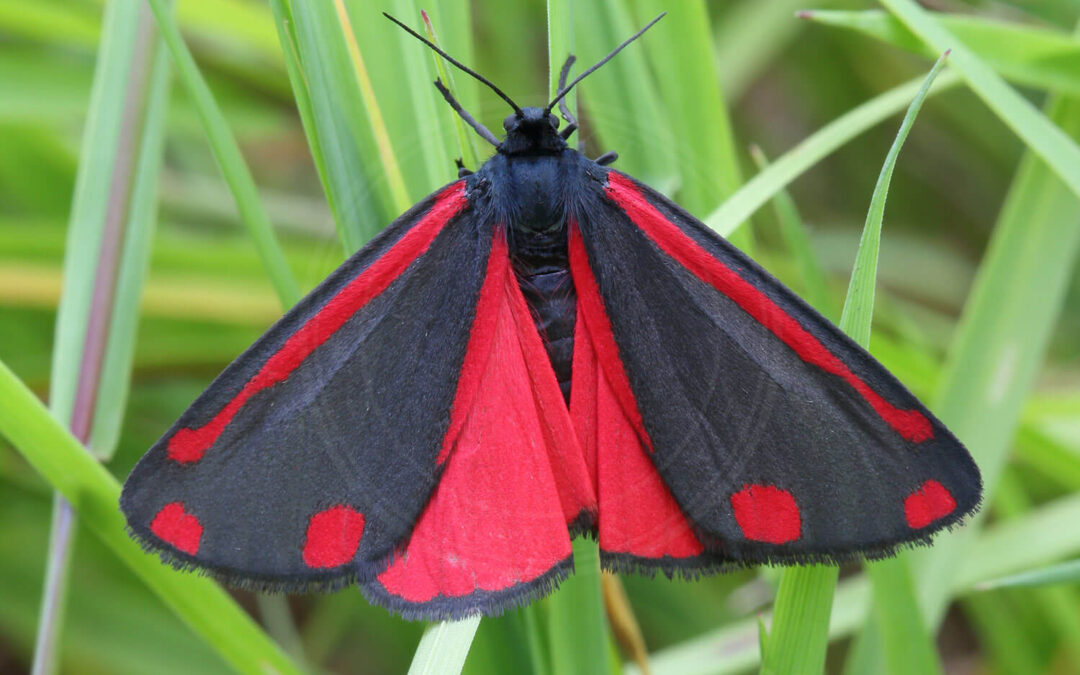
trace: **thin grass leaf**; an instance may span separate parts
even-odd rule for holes
[[[772,200],[782,237],[799,270],[804,286],[803,299],[829,319],[838,320],[835,304],[829,292],[826,274],[813,250],[807,229],[794,200],[786,190],[781,189],[775,195]],[[768,160],[759,146],[753,145],[750,149],[750,155],[761,172],[769,166]]]
[[[91,177],[77,188],[70,219],[69,242],[94,243],[96,248],[69,248],[65,263],[65,296],[59,307],[53,362],[72,367],[71,371],[53,370],[51,391],[59,412],[82,442],[100,460],[113,455],[127,397],[138,305],[155,219],[157,180],[164,142],[164,121],[169,81],[167,55],[159,49],[155,56],[153,24],[148,11],[140,2],[116,2],[107,14],[92,98],[94,103],[84,135],[88,152],[84,153],[80,174]],[[57,668],[76,516],[69,503],[59,495],[55,497],[48,558],[34,657],[35,673],[53,673]]]
[[[805,139],[747,182],[718,208],[705,218],[704,222],[721,235],[726,236],[777,193],[825,157],[866,130],[905,108],[921,88],[924,78],[920,77],[898,86],[860,105],[829,123]],[[930,92],[935,94],[960,84],[959,77],[951,72],[944,72],[936,81]]]
[[[469,128],[459,115],[451,113],[453,120],[459,148],[461,152],[460,158],[464,167],[474,170],[479,166],[477,155],[473,142],[475,136],[473,130]],[[448,90],[460,101],[455,82],[455,77],[442,58],[434,53],[432,55],[440,80],[444,82]],[[439,46],[438,38],[429,15],[426,11],[422,9],[421,13],[426,35],[431,42]]]
[[[367,68],[356,40],[348,13],[342,0],[334,0],[334,5],[340,24],[343,39],[347,47],[356,80],[356,85],[362,97],[381,162],[387,181],[395,210],[402,212],[408,209],[411,203],[404,179],[392,146],[385,122],[369,76]]]
[[[935,19],[989,66],[1006,78],[1019,84],[1073,94],[1080,93],[1080,43],[1067,33],[1036,26],[962,15],[936,14]],[[932,58],[937,55],[936,50],[921,40],[896,18],[880,10],[853,11],[837,10],[811,10],[799,12],[798,16],[821,24],[855,30],[881,41]]]
[[[407,675],[456,675],[461,672],[477,629],[480,623],[481,617],[478,616],[454,622],[442,622],[430,625],[421,638]]]
[[[762,673],[818,673],[823,669],[827,640],[827,632],[838,568],[833,566],[808,566],[785,569],[776,598],[772,631],[762,668]],[[868,346],[872,319],[881,227],[888,190],[897,158],[917,114],[944,62],[944,55],[933,67],[909,107],[896,138],[886,158],[873,193],[840,321],[838,326],[864,348]],[[877,604],[887,607],[892,618],[902,619],[903,633],[911,637],[919,632],[917,611],[912,593],[898,586],[906,572],[893,566],[894,575],[881,575],[880,582],[888,592],[876,595]],[[913,662],[931,667],[928,672],[937,672],[931,651],[927,651],[925,631],[921,643],[912,647],[922,654]],[[905,666],[898,661],[890,661],[890,665]],[[901,631],[889,637],[899,637]]]
[[[148,0],[157,20],[159,30],[172,55],[179,79],[184,83],[196,107],[220,168],[233,193],[237,207],[284,308],[291,307],[300,297],[299,287],[294,279],[261,201],[253,178],[245,162],[239,147],[214,99],[213,95],[182,38],[165,0]]]
[[[1080,148],[1074,140],[1007,84],[985,63],[913,0],[879,0],[882,4],[924,42],[938,52],[952,51],[951,62],[970,87],[996,115],[1056,172],[1058,176],[1076,195],[1080,196]]]
[[[975,591],[986,591],[1012,587],[1032,587],[1063,584],[1071,584],[1080,581],[1080,559],[1077,559],[1038,569],[982,582],[974,586]]]
[[[244,673],[297,673],[301,672],[225,592],[209,579],[180,573],[162,564],[156,556],[146,553],[126,533],[124,518],[117,507],[121,488],[116,479],[84,450],[76,438],[66,431],[5,364],[0,363],[0,408],[6,412],[0,418],[0,432],[46,481],[70,501],[85,525],[234,668]]]
[[[553,675],[592,675],[609,672],[610,635],[603,607],[600,578],[599,549],[596,541],[591,538],[579,537],[573,541],[574,574],[562,583],[558,591],[545,601],[548,618],[549,656],[548,661]]]
[[[281,37],[294,36],[299,67],[290,73],[294,90],[304,88],[310,105],[311,119],[305,130],[314,156],[323,160],[320,176],[341,239],[347,253],[352,253],[387,224],[396,213],[362,99],[340,21],[333,3],[287,2],[283,0],[284,5],[275,14]],[[281,45],[286,53],[294,47],[291,41]]]
[[[1080,204],[1073,190],[1032,150],[1026,154],[1009,191],[946,361],[933,409],[969,449],[979,465],[984,480],[984,500],[992,500],[1020,414],[1021,407],[1042,362],[1050,332],[1059,313],[1080,245]],[[920,605],[930,626],[939,625],[952,594],[961,587],[963,563],[972,560],[980,517],[978,513],[971,523],[957,532],[938,539],[932,549],[914,554]],[[1073,136],[1080,136],[1080,102],[1062,98],[1047,104],[1047,116]],[[870,623],[859,637],[853,652],[860,661],[856,668],[873,669],[881,660],[880,651],[860,644],[876,644],[877,626]],[[998,556],[1024,555],[1027,548],[1046,541],[1032,540],[1016,544],[1014,551],[998,550]]]
[[[681,183],[678,190],[679,203],[693,213],[707,213],[733,194],[742,183],[741,170],[726,105],[718,85],[714,46],[706,6],[702,3],[685,3],[677,6],[643,38],[643,45],[658,76],[659,99],[670,125],[672,149],[677,159]],[[658,0],[640,0],[634,4],[640,17],[651,18],[671,8],[669,3]],[[727,235],[733,243],[752,256],[752,236],[749,230],[737,233],[737,228]],[[680,44],[678,51],[670,48],[672,44]]]

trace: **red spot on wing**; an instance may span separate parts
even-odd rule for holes
[[[760,290],[706,251],[655,208],[629,179],[615,172],[609,172],[607,193],[658,247],[701,279],[728,297],[797,353],[802,360],[841,378],[867,401],[879,416],[907,441],[921,442],[933,438],[932,424],[920,411],[899,409],[891,404],[854,373],[815,337]]]
[[[610,327],[576,224],[571,224],[570,239],[571,268],[578,297],[578,310],[575,331],[570,410],[599,498],[599,544],[604,551],[653,558],[668,556],[679,558],[701,555],[704,548],[692,531],[688,521],[649,458],[643,439],[647,439],[638,414],[635,423],[627,409],[636,413],[637,408],[611,333]],[[600,353],[607,354],[607,362],[600,363]],[[622,396],[616,395],[616,386],[623,386]]]
[[[741,490],[731,495],[730,499],[738,525],[747,539],[775,544],[782,544],[798,539],[801,533],[801,517],[793,496],[785,490],[770,485],[748,484]]]
[[[373,298],[381,293],[416,259],[425,252],[441,230],[467,203],[463,182],[457,182],[438,195],[433,206],[407,233],[384,254],[345,286],[283,344],[230,402],[223,407],[208,423],[198,429],[182,428],[169,439],[167,453],[169,459],[183,464],[198,461],[213,444],[238,412],[253,395],[286,379],[305,359],[344,325],[346,321]]]
[[[444,472],[402,555],[377,579],[389,593],[410,602],[425,602],[437,597],[461,597],[480,590],[499,591],[536,579],[572,554],[566,523],[583,509],[595,511],[595,499],[567,411],[549,361],[510,266],[504,232],[496,232],[452,412],[450,429],[440,457]]]
[[[365,521],[363,513],[342,504],[316,513],[310,518],[303,548],[303,559],[306,565],[313,568],[326,568],[335,567],[348,563],[354,558],[362,537]]]
[[[935,521],[948,515],[954,511],[957,505],[955,500],[949,491],[938,481],[932,479],[924,482],[919,490],[905,498],[904,504],[905,516],[908,526],[914,529],[919,529],[927,526]]]
[[[198,551],[203,531],[203,527],[196,516],[187,513],[182,502],[172,502],[162,507],[151,522],[150,529],[156,536],[180,550],[194,556]]]

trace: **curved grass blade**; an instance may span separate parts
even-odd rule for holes
[[[975,54],[1003,77],[1019,84],[1071,94],[1080,94],[1080,42],[1066,33],[1045,28],[963,15],[937,14],[935,19],[960,40]],[[798,16],[821,24],[854,30],[891,45],[932,58],[936,56],[936,50],[922,41],[896,18],[880,10],[851,11],[843,10],[809,10],[800,12]]]
[[[1034,587],[1050,585],[1071,584],[1080,581],[1080,559],[1077,559],[1039,569],[999,578],[979,583],[974,586],[975,591],[986,591],[1012,587]]]
[[[938,51],[952,50],[951,62],[972,89],[1027,145],[1049,165],[1074,194],[1080,196],[1080,148],[1074,140],[1007,84],[985,63],[913,0],[880,0],[885,7],[930,47]]]
[[[413,658],[407,675],[456,675],[461,672],[481,618],[476,616],[462,620],[451,622],[442,622],[430,625],[422,637]]]
[[[249,673],[301,673],[298,669],[235,602],[227,593],[207,578],[181,574],[162,564],[156,556],[146,553],[126,534],[124,518],[117,507],[121,487],[114,477],[85,451],[77,439],[64,429],[34,395],[4,364],[0,362],[0,408],[6,412],[0,416],[0,431],[45,480],[72,503],[84,524],[228,662],[239,671]]]
[[[828,639],[828,627],[838,570],[835,566],[814,565],[787,569],[783,575],[776,599],[772,629],[762,667],[762,673],[819,673],[823,668]],[[886,158],[873,194],[839,326],[864,348],[868,346],[872,319],[881,227],[889,184],[898,155],[917,114],[944,62],[943,56],[931,70],[909,107],[896,138]],[[906,602],[902,591],[877,598],[879,602],[891,600],[893,613],[901,617],[919,619],[910,590]],[[925,636],[922,644],[914,647],[925,653]],[[884,577],[881,583],[890,583]],[[918,663],[927,663],[923,657]]]
[[[300,297],[300,291],[274,233],[273,228],[259,197],[257,187],[234,137],[194,59],[183,40],[165,0],[148,0],[156,18],[162,38],[170,50],[179,79],[185,84],[194,102],[221,170],[233,193],[239,211],[266,269],[268,275],[284,307],[291,307]]]
[[[705,218],[704,222],[725,237],[777,193],[822,159],[861,133],[905,108],[920,89],[925,78],[918,78],[898,86],[860,105],[829,123],[805,139],[747,182],[718,208]],[[959,77],[951,72],[944,72],[936,81],[929,94],[935,94],[961,83]]]

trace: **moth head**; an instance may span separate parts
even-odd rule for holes
[[[502,154],[514,154],[549,153],[558,152],[567,147],[565,139],[558,133],[559,119],[548,110],[537,107],[525,107],[520,114],[514,113],[506,117],[503,123],[506,136],[498,148]]]

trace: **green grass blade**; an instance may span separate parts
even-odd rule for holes
[[[583,86],[575,89],[588,114],[587,128],[571,138],[572,142],[594,135],[597,152],[618,151],[617,167],[658,188],[677,186],[678,160],[669,142],[672,137],[670,127],[661,106],[656,84],[644,50],[635,47],[624,50],[619,56],[591,75]],[[574,45],[578,59],[573,73],[579,73],[603,57],[616,45],[640,28],[641,24],[632,17],[626,5],[620,2],[574,2],[575,33],[589,36]],[[642,40],[656,39],[651,33]]]
[[[827,643],[827,632],[838,568],[831,566],[808,566],[785,569],[776,598],[773,626],[762,667],[762,673],[819,673],[823,669]],[[943,56],[931,70],[909,107],[896,138],[887,155],[872,197],[839,326],[863,347],[868,347],[872,320],[880,236],[887,193],[897,158],[917,114],[944,62]],[[886,607],[891,618],[904,620],[899,624],[908,636],[919,633],[917,609],[911,591],[897,586],[907,572],[892,566],[893,575],[881,574],[880,582],[888,592],[877,596],[876,601]],[[923,656],[912,661],[917,664],[935,666],[931,648],[927,659],[927,640],[923,631],[922,641],[910,646]],[[903,668],[904,664],[897,653],[897,660],[889,663]],[[938,672],[940,667],[923,672]]]
[[[709,18],[704,3],[684,3],[673,8],[661,0],[641,0],[635,4],[639,17],[652,17],[670,9],[668,13],[641,41],[655,72],[664,74],[657,79],[660,101],[669,123],[672,147],[677,159],[681,181],[678,192],[679,203],[693,213],[707,213],[733,194],[743,182],[729,116],[720,90]],[[749,230],[737,233],[735,229],[728,234],[733,243],[751,254],[752,239]]]
[[[146,553],[126,533],[124,518],[117,508],[121,488],[114,477],[86,452],[72,435],[66,431],[5,364],[0,363],[0,408],[6,412],[0,418],[0,432],[23,456],[39,474],[67,499],[78,512],[82,522],[159,596],[183,618],[185,622],[238,671],[248,673],[300,673],[298,669],[229,596],[209,579],[180,573],[163,564],[156,556]]]
[[[1017,574],[990,580],[978,584],[973,588],[978,591],[985,591],[1011,587],[1031,587],[1075,583],[1080,580],[1080,559],[1078,559]]]
[[[1080,196],[1080,148],[1074,140],[1007,84],[985,63],[913,0],[880,0],[883,5],[929,46],[940,52],[952,50],[951,63],[971,88],[1027,145],[1049,165],[1074,194]]]
[[[825,157],[861,133],[905,108],[921,88],[924,78],[919,78],[896,87],[858,106],[823,127],[777,159],[766,169],[749,180],[720,206],[704,219],[705,223],[722,235],[726,236],[777,193]],[[931,90],[932,95],[959,84],[959,77],[947,71],[938,78]]]
[[[442,622],[430,625],[421,638],[407,675],[456,675],[461,672],[481,618],[478,616],[454,622]]]
[[[835,321],[839,319],[832,297],[829,293],[826,274],[812,247],[807,229],[794,200],[786,190],[782,189],[773,196],[773,204],[783,239],[799,270],[804,286],[803,298],[812,306],[828,318]],[[760,172],[768,167],[768,160],[759,146],[753,145],[749,150]]]
[[[293,89],[304,88],[310,105],[311,121],[304,126],[314,157],[322,159],[321,179],[340,237],[348,253],[353,252],[388,223],[395,213],[384,175],[376,141],[373,137],[357,82],[339,18],[333,2],[286,2],[278,22],[292,20],[287,26],[279,25],[279,34],[294,35],[299,67]],[[281,46],[286,52],[294,47],[289,43]]]
[[[170,50],[179,79],[183,82],[194,102],[221,170],[233,193],[239,211],[266,269],[268,275],[284,307],[291,307],[300,297],[300,291],[274,233],[272,226],[260,199],[256,185],[235,138],[215,101],[211,91],[181,36],[169,7],[164,0],[148,0],[155,15],[162,38]]]
[[[961,15],[935,14],[935,19],[989,66],[1004,77],[1019,84],[1071,94],[1080,93],[1080,43],[1067,33],[1040,27]],[[881,41],[931,58],[937,55],[936,50],[922,41],[896,18],[880,10],[854,11],[830,10],[813,10],[798,13],[800,17],[826,25],[855,30]]]
[[[593,675],[609,671],[610,636],[602,602],[598,543],[591,538],[579,537],[573,541],[574,572],[546,602],[548,611],[549,661],[553,675]]]
[[[944,64],[946,56],[941,56],[932,68],[907,110],[896,137],[887,155],[874,190],[859,246],[839,326],[864,348],[868,346],[871,326],[877,273],[877,264],[883,215],[889,187],[898,156],[924,100]]]
[[[474,144],[475,133],[458,114],[451,114],[460,152],[459,156],[465,168],[475,171],[479,164]],[[456,85],[453,73],[447,66],[446,62],[438,54],[432,53],[434,63],[440,79],[445,83],[449,91],[461,102],[460,94]],[[426,11],[422,11],[426,35],[430,41],[438,46],[439,40],[430,16]]]

